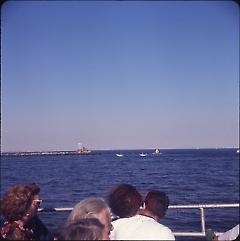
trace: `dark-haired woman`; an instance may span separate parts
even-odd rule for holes
[[[18,184],[9,189],[4,195],[1,201],[1,205],[0,210],[4,220],[3,226],[1,228],[1,238],[8,240],[47,240],[52,239],[52,236],[48,230],[37,216],[37,212],[42,200],[41,201],[39,196],[40,188],[34,183],[32,184]]]

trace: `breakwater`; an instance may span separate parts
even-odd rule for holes
[[[63,155],[85,155],[94,154],[94,152],[89,150],[85,152],[71,151],[45,151],[27,152],[5,152],[1,153],[1,156],[42,156],[42,155],[46,156]]]

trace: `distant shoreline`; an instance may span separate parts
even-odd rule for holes
[[[40,151],[38,152],[5,152],[1,153],[1,156],[37,156],[42,155],[46,156],[51,155],[51,156],[56,155],[88,155],[93,154],[92,151],[84,152],[70,151]]]
[[[154,150],[154,148],[150,148],[148,149],[118,149],[98,150],[93,150],[84,152],[72,151],[28,151],[8,152],[1,152],[1,156],[39,156],[39,155],[43,156],[47,156],[52,155],[50,156],[57,155],[92,155],[97,153],[95,152],[104,151],[127,151],[131,150],[136,151],[140,151],[144,150],[147,151]],[[216,148],[212,148],[208,147],[210,148],[162,148],[159,150],[215,150],[220,149],[218,150],[229,149],[238,149],[238,147],[226,147]]]

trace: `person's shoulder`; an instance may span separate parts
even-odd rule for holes
[[[157,223],[160,228],[161,226],[161,229],[163,229],[167,231],[170,231],[171,233],[171,229],[168,227],[158,222],[155,223]]]
[[[111,232],[110,239],[113,240],[119,240],[130,239],[131,236],[134,231],[135,227],[137,224],[137,222],[135,222],[133,217],[129,217],[131,218],[120,218],[112,222],[113,228],[113,229]]]
[[[147,221],[149,222],[144,222],[139,226],[135,235],[137,237],[134,239],[149,240],[175,240],[175,238],[173,234],[169,228],[159,223],[155,222]]]
[[[138,219],[138,217],[134,216],[133,217],[123,218],[118,219],[112,222],[113,228],[113,233],[120,232],[130,232],[135,229],[141,225],[141,220]]]
[[[154,220],[148,220],[150,221],[145,223],[145,227],[148,226],[148,229],[151,230],[151,231],[154,236],[158,236],[165,240],[175,240],[174,234],[173,233],[170,228]]]
[[[127,222],[128,220],[128,218],[121,218],[117,219],[113,221],[112,220],[112,224],[114,228],[118,226]]]
[[[157,223],[160,230],[162,234],[166,235],[166,240],[175,240],[174,234],[173,234],[172,230],[168,227],[160,223]]]
[[[134,215],[136,216],[121,218],[117,219],[113,221],[112,220],[112,224],[115,224],[129,222],[135,222],[135,221],[140,219],[141,217],[141,215]]]
[[[172,233],[172,230],[168,227],[158,222],[156,222],[156,226],[162,230],[166,232],[168,232]]]

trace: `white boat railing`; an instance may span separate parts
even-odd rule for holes
[[[174,232],[174,235],[177,236],[199,236],[201,237],[206,235],[205,218],[205,214],[204,209],[211,208],[238,208],[240,207],[239,203],[234,203],[236,204],[205,204],[187,205],[170,205],[169,208],[176,209],[198,209],[200,210],[201,226],[201,232]],[[216,235],[222,234],[222,232],[215,232]]]
[[[240,206],[240,204],[239,203],[236,203],[232,204],[205,204],[185,205],[171,205],[167,208],[172,209],[198,209],[200,210],[201,226],[201,232],[173,232],[175,236],[180,236],[199,237],[203,237],[206,235],[205,218],[205,214],[204,209],[215,208],[239,208]],[[64,212],[69,211],[69,212],[74,208],[41,208],[37,210],[40,212]],[[222,232],[215,232],[216,235],[218,235],[222,234]]]

